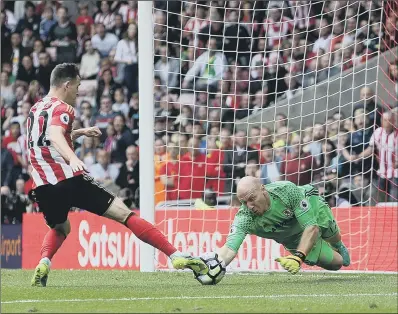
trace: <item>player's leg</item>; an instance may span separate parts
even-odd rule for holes
[[[69,234],[71,230],[70,222],[67,218],[63,223],[53,223],[47,222],[50,229],[47,233],[43,241],[41,249],[41,257],[51,260],[52,258],[61,246],[64,241]]]
[[[77,203],[72,205],[116,221],[124,225],[129,229],[142,241],[158,249],[167,255],[172,261],[173,266],[177,269],[189,268],[199,273],[207,272],[207,267],[203,261],[199,258],[192,257],[187,254],[184,254],[178,251],[155,226],[138,216],[127,207],[121,199],[105,189],[97,182],[89,176],[85,175],[79,176],[79,183],[75,186],[77,197]]]
[[[318,251],[314,251],[314,257],[310,256],[309,258],[312,259],[312,257],[316,265],[323,268],[327,270],[336,271],[340,269],[343,265],[343,257],[330,246],[325,240],[321,239],[319,239],[318,247],[319,253]],[[316,262],[315,262],[315,258],[317,255],[317,259]]]
[[[339,230],[333,235],[328,237],[327,233],[323,235],[323,239],[330,244],[332,248],[336,250],[342,257],[343,261],[343,266],[347,267],[348,266],[350,265],[351,261],[349,252],[347,248],[344,244],[342,240],[340,231]]]
[[[317,263],[317,265],[327,270],[337,271],[338,270],[344,265],[343,257],[339,253],[329,246],[327,245],[326,241],[324,241],[325,243],[324,248],[321,253]]]
[[[67,182],[63,181],[54,186],[50,185],[37,188],[34,192],[34,196],[43,214],[49,229],[43,240],[41,248],[41,258],[38,265],[36,266],[34,274],[31,281],[32,286],[44,287],[46,286],[51,265],[51,260],[61,246],[71,230],[70,223],[67,217],[70,208],[65,199],[59,191],[64,192],[66,183]]]
[[[317,221],[320,228],[321,234],[321,238],[330,244],[341,256],[343,260],[343,266],[350,266],[350,256],[348,250],[342,241],[341,236],[340,230],[335,220],[331,209],[327,203],[320,197],[312,196],[310,199],[311,205],[318,209],[318,214]]]

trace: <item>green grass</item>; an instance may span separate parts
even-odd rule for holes
[[[51,271],[47,288],[33,288],[29,286],[32,272],[19,270],[1,270],[1,312],[49,312],[53,313],[70,312],[110,312],[118,313],[137,312],[206,313],[247,312],[251,313],[300,312],[339,312],[398,313],[398,300],[397,291],[398,275],[349,274],[325,273],[290,275],[286,273],[227,275],[218,286],[202,286],[192,278],[191,274],[184,272],[174,272],[142,273],[131,271]]]

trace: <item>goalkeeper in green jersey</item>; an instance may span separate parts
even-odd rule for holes
[[[262,185],[259,179],[252,177],[244,177],[239,182],[237,188],[237,196],[242,205],[236,215],[226,242],[218,254],[227,265],[233,260],[247,234],[255,235],[263,238],[272,239],[282,244],[292,255],[275,259],[283,268],[293,274],[298,272],[303,262],[309,265],[316,265],[328,270],[338,270],[343,266],[350,266],[349,252],[342,242],[340,232],[330,208],[312,185],[298,186],[288,181],[275,182],[267,185]]]

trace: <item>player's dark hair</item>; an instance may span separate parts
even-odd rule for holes
[[[27,1],[24,6],[24,9],[31,8],[35,9],[35,4],[34,6],[33,2],[29,1]]]
[[[76,64],[72,63],[63,63],[58,65],[54,68],[54,69],[51,74],[50,81],[50,86],[53,87],[57,87],[66,82],[69,81],[76,79],[79,75],[79,70]]]
[[[116,114],[112,121],[112,124],[117,116],[118,117],[121,118],[124,124],[126,125],[126,119],[124,115],[122,114]]]
[[[235,135],[240,132],[244,133],[245,138],[247,136],[247,132],[245,130],[241,129],[239,129],[235,127],[234,133]]]
[[[10,127],[12,126],[16,126],[15,125],[21,128],[21,126],[19,122],[17,121],[12,122],[10,123]]]
[[[267,143],[268,144],[265,144],[261,145],[261,150],[264,150],[273,149],[272,145]]]
[[[12,32],[11,36],[16,35],[17,35],[21,38],[22,37],[21,33],[17,32]]]
[[[64,9],[67,15],[69,12],[68,8],[64,6],[60,6],[57,10],[57,13],[60,9]]]

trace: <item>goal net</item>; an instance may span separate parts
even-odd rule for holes
[[[397,75],[398,1],[345,1],[154,1],[153,12],[155,160],[155,222],[175,246],[194,255],[216,250],[223,245],[236,212],[240,204],[236,196],[236,183],[244,176],[259,177],[264,184],[287,179],[299,185],[313,184],[332,208],[352,257],[352,265],[344,270],[359,271],[397,271],[398,180]],[[285,253],[281,244],[249,235],[231,266],[233,270],[274,271],[280,268],[273,259]],[[166,256],[156,253],[156,269],[168,268]],[[153,158],[141,150],[141,159]],[[140,58],[146,58],[152,63],[151,57],[140,54]]]

